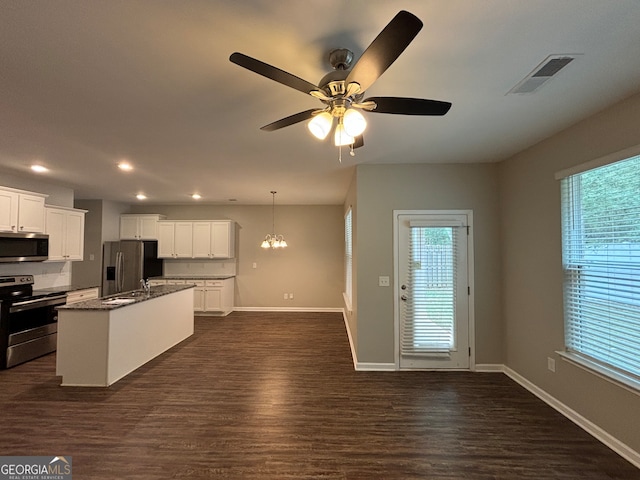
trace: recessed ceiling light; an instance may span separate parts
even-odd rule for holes
[[[118,162],[118,168],[124,171],[129,171],[133,170],[133,169],[132,165],[127,162],[122,161],[124,162]]]
[[[39,173],[42,173],[50,171],[45,167],[41,165],[37,164],[35,164],[30,167],[32,171]]]
[[[202,198],[200,194],[196,193],[192,194],[191,196],[194,200],[198,200]]]
[[[145,194],[139,193],[141,194],[137,194],[136,197],[139,200],[145,200],[147,198]]]

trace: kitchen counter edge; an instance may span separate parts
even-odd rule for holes
[[[114,294],[104,297],[79,302],[57,307],[58,310],[112,310],[129,306],[183,290],[194,288],[194,285],[188,284],[183,285],[164,285],[152,286],[150,290],[150,294],[137,297],[127,297],[128,292],[123,292],[119,294]],[[132,298],[132,302],[121,304],[103,304],[107,299],[122,298]]]

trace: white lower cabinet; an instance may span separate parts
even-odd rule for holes
[[[227,315],[233,311],[234,301],[234,278],[223,279],[207,280],[201,278],[195,279],[184,278],[174,279],[168,279],[154,279],[150,280],[150,286],[167,284],[171,285],[182,284],[194,284],[194,312],[198,314],[219,315]]]

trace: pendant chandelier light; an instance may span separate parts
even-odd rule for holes
[[[261,247],[265,249],[275,249],[284,248],[288,246],[282,235],[278,235],[275,233],[267,234],[265,238],[261,244]],[[270,191],[273,197],[272,202],[272,232],[275,232],[275,197],[276,191]]]

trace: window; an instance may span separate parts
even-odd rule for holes
[[[596,370],[639,388],[640,382],[640,156],[631,158],[563,178],[561,183],[562,195],[562,237],[564,284],[565,335],[566,353],[595,366]]]
[[[345,295],[349,309],[352,308],[352,275],[353,251],[352,240],[352,209],[349,208],[345,217]]]

